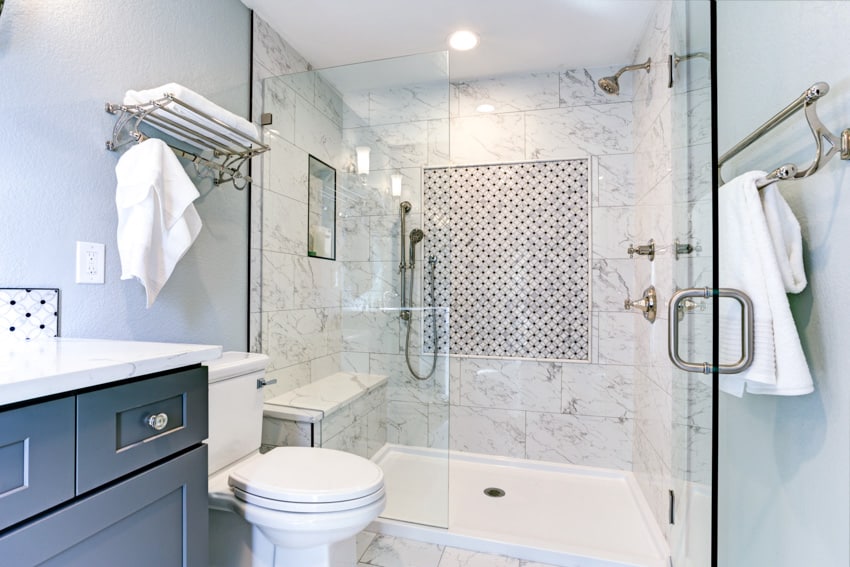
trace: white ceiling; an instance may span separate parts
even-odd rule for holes
[[[512,72],[631,64],[639,39],[645,30],[655,0],[242,0],[245,5],[253,9],[318,69],[405,55],[445,50],[448,34],[459,28],[471,29],[480,35],[480,46],[469,52],[454,52],[451,59],[451,78],[500,75]]]

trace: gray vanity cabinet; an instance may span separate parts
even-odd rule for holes
[[[202,442],[207,436],[207,371],[204,366],[160,374],[116,385],[73,393],[55,400],[0,411],[0,488],[20,483],[18,477],[45,478],[39,486],[52,486],[52,478],[62,490],[50,491],[50,497],[31,497],[7,510],[5,501],[29,488],[0,491],[0,521],[8,522],[0,529],[0,565],[14,567],[41,565],[69,567],[152,567],[204,567],[208,564],[207,447]],[[62,440],[61,458],[36,461],[31,451],[19,462],[17,449],[5,455],[3,423],[13,423],[14,438],[25,438],[30,447],[37,447],[38,438],[28,434],[32,431],[42,432],[47,422],[52,436]]]

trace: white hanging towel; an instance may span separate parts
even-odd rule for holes
[[[138,91],[130,90],[126,91],[123,103],[127,105],[133,105],[144,104],[154,100],[160,99],[167,94],[171,94],[181,101],[214,118],[255,140],[260,140],[260,132],[257,126],[245,119],[227,110],[188,88],[176,83],[169,83],[158,87]],[[194,118],[191,112],[178,104],[172,102],[164,105],[178,115],[169,118],[192,129],[198,129],[182,118]],[[200,130],[204,135],[217,140],[229,146],[232,142],[214,133],[204,130]],[[188,142],[192,141],[173,132],[169,131],[168,134]],[[229,136],[233,139],[243,145],[247,145],[247,141],[237,137]]]
[[[755,181],[765,176],[765,172],[755,171],[743,174],[722,186],[719,191],[719,286],[739,289],[747,293],[753,302],[755,339],[752,366],[743,373],[721,376],[720,390],[741,397],[745,389],[752,394],[801,395],[813,392],[813,384],[790,309],[786,293],[802,291],[807,284],[802,259],[802,240],[799,223],[773,183],[759,192]],[[734,301],[724,300],[720,318],[720,353],[722,362],[737,360],[741,351],[741,322],[740,306]]]
[[[121,280],[137,278],[146,289],[147,309],[152,305],[176,266],[200,233],[202,222],[192,203],[200,194],[167,144],[157,138],[150,138],[132,147],[123,154],[116,167],[117,184],[116,201],[118,216],[117,241],[122,270]]]

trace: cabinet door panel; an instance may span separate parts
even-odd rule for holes
[[[207,532],[208,528],[206,463],[207,447],[203,445],[191,451],[103,490],[92,494],[0,537],[0,558],[14,558],[15,566],[41,565],[71,567],[121,566],[126,567],[178,567],[205,567],[208,563]]]
[[[19,521],[70,499],[74,497],[74,398],[70,397],[22,407],[0,413],[0,529],[4,529]]]

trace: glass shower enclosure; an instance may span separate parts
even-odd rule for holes
[[[382,517],[441,527],[448,527],[448,454],[449,432],[448,311],[430,292],[435,279],[448,273],[433,254],[425,256],[433,236],[423,231],[422,169],[449,165],[449,85],[447,52],[439,52],[274,77],[264,80],[264,111],[273,117],[266,131],[272,150],[265,161],[263,175],[266,199],[263,205],[263,304],[259,310],[291,312],[294,323],[282,332],[296,333],[302,346],[289,357],[310,367],[310,381],[320,380],[323,369],[386,376],[386,412],[371,412],[356,437],[340,447],[376,461],[385,469],[388,494],[393,494]],[[321,183],[310,174],[309,163],[323,165],[326,178],[335,177],[334,199],[325,198],[313,206],[309,218],[322,219],[319,226],[305,226],[300,213],[308,204],[307,188]],[[286,339],[277,337],[272,323],[264,328],[264,340],[270,349],[293,350]],[[292,297],[282,298],[269,290],[287,290],[293,285]],[[335,204],[335,222],[329,224],[326,209]],[[335,255],[313,253],[311,249],[334,250]],[[440,262],[447,261],[449,250],[441,250]],[[324,439],[335,432],[321,427]],[[336,247],[325,243],[331,233]],[[297,322],[317,318],[312,325]],[[280,241],[268,246],[269,238]]]

